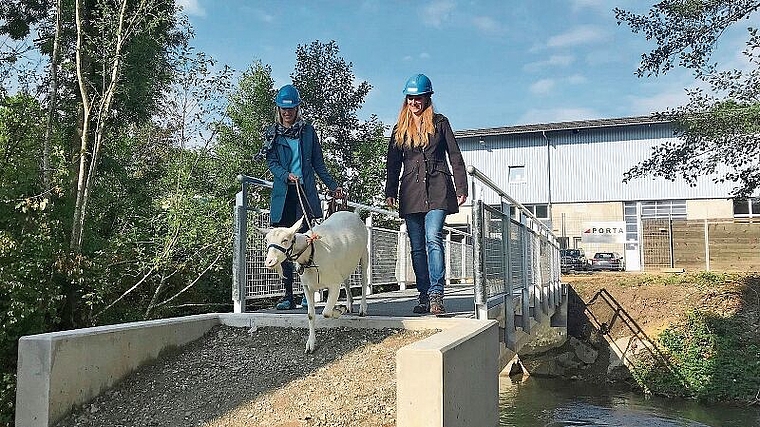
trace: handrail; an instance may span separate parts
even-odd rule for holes
[[[346,200],[347,205],[351,207],[386,215],[395,218],[399,218],[398,212],[388,210],[364,204],[353,202]],[[261,187],[272,188],[273,186],[273,182],[241,174],[237,176],[238,181],[244,184],[245,183],[256,185]],[[327,200],[327,196],[320,193],[319,196],[320,200]]]
[[[548,227],[529,210],[519,202],[514,199],[497,186],[498,185],[480,171],[474,165],[468,165],[466,169],[468,174],[476,178],[496,193],[501,197],[508,200],[513,205],[517,206],[523,214],[534,220],[543,230],[549,232],[552,236],[554,232]]]

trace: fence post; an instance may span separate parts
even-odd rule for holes
[[[674,268],[674,248],[673,227],[673,221],[672,216],[671,216],[668,221],[669,227],[669,241],[670,263],[670,269]]]
[[[485,277],[485,264],[483,247],[484,223],[484,214],[483,201],[478,198],[473,206],[473,240],[474,258],[473,262],[474,266],[474,286],[475,308],[475,314],[477,319],[488,320],[487,305],[487,299]]]
[[[445,284],[447,288],[451,285],[451,251],[452,247],[451,243],[452,241],[451,236],[451,232],[447,232],[446,237],[444,242],[445,272]]]
[[[512,276],[511,253],[512,248],[511,239],[511,207],[509,204],[502,202],[501,207],[502,228],[503,258],[502,262],[505,263],[503,271],[503,278],[506,290],[504,297],[505,328],[504,339],[506,346],[516,352],[515,315],[515,311],[513,291]]]
[[[241,191],[236,194],[235,216],[234,214],[235,227],[233,245],[233,282],[232,291],[233,307],[234,313],[243,313],[246,309],[246,257],[247,235],[247,204],[246,184],[243,182]]]
[[[407,246],[407,236],[406,223],[402,221],[398,235],[397,252],[397,263],[396,263],[398,270],[397,278],[400,290],[404,290],[407,288],[408,280],[407,273],[408,269],[407,260],[407,253],[409,252]]]
[[[372,213],[370,213],[366,219],[365,223],[368,233],[367,249],[368,253],[368,257],[367,261],[369,265],[366,269],[368,277],[366,278],[367,282],[367,287],[366,292],[367,296],[372,294],[372,282],[373,264],[372,260],[373,256],[373,224]]]
[[[704,235],[705,257],[705,270],[710,272],[710,258],[709,235],[709,229],[708,220],[704,218]]]
[[[528,272],[529,242],[526,240],[529,238],[529,234],[526,229],[527,226],[524,220],[525,219],[524,215],[520,212],[520,225],[521,247],[522,255],[521,260],[522,264],[521,273],[521,283],[522,287],[521,308],[522,312],[521,319],[521,325],[525,333],[530,333],[530,320],[531,316],[530,309],[530,297],[531,291],[528,285]]]

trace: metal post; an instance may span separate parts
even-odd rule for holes
[[[705,257],[705,270],[710,272],[710,254],[709,233],[709,229],[708,220],[704,218],[704,235]]]
[[[245,312],[246,298],[246,257],[247,235],[247,199],[246,184],[243,182],[241,191],[236,194],[236,202],[234,219],[235,221],[235,228],[233,246],[233,285],[232,289],[233,309],[235,313],[241,313]]]
[[[373,223],[372,216],[371,212],[365,221],[365,223],[368,233],[368,238],[367,245],[368,257],[367,261],[369,265],[368,265],[366,269],[368,277],[366,278],[367,282],[367,287],[366,292],[367,296],[372,294],[372,288],[373,264],[372,260],[373,256]]]
[[[408,282],[409,282],[407,272],[408,271],[407,258],[409,251],[407,243],[408,239],[407,236],[406,223],[402,221],[398,235],[397,252],[397,266],[398,270],[397,278],[400,290],[406,290]]]
[[[486,288],[484,250],[483,244],[484,224],[484,212],[483,201],[478,199],[473,206],[473,238],[474,258],[473,262],[474,284],[475,310],[476,318],[484,320],[488,319],[487,299]]]
[[[447,288],[451,285],[451,254],[452,248],[451,241],[452,243],[451,236],[451,232],[447,232],[445,240],[443,244],[444,244],[445,278],[445,284]]]
[[[531,293],[528,284],[528,269],[529,243],[527,240],[528,232],[527,232],[523,214],[520,212],[520,229],[522,257],[521,259],[522,267],[521,281],[522,287],[521,293],[522,291],[521,303],[522,313],[521,318],[523,331],[530,334],[530,295]]]
[[[670,268],[674,268],[674,248],[673,227],[673,222],[672,215],[669,219],[669,246],[670,258],[669,262],[670,264]]]
[[[516,352],[516,343],[515,312],[512,279],[511,252],[512,247],[511,242],[511,208],[509,204],[502,202],[501,206],[502,230],[503,254],[502,262],[505,264],[503,270],[503,278],[505,286],[504,305],[505,328],[504,341],[507,347]]]

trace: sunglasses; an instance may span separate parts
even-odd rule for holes
[[[406,97],[406,101],[409,102],[422,101],[426,98],[425,97],[424,95],[407,95]]]

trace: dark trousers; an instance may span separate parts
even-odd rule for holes
[[[300,218],[299,214],[301,210],[296,185],[288,185],[282,216],[280,222],[271,225],[275,227],[292,227]],[[285,290],[285,298],[293,298],[294,263],[290,261],[285,261],[282,263],[283,275],[282,283]],[[308,221],[304,220],[301,226],[298,230],[298,233],[303,233],[309,229]],[[307,210],[309,209],[307,205]]]

